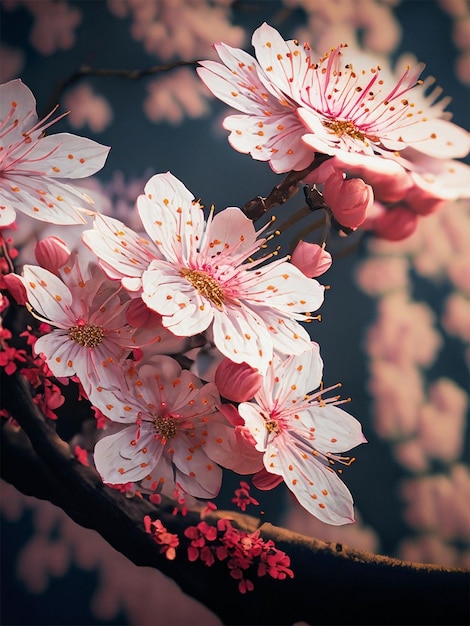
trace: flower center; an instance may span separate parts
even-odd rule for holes
[[[277,435],[280,431],[280,428],[278,423],[277,420],[266,420],[265,423],[265,427],[269,434],[270,433],[275,432]]]
[[[153,422],[156,430],[161,436],[163,441],[169,440],[177,434],[178,428],[177,422],[174,418],[170,417],[163,417],[158,415],[153,417]]]
[[[344,120],[332,119],[323,121],[323,125],[329,129],[334,133],[340,137],[347,135],[354,139],[356,139],[364,142],[366,138],[366,135],[358,129],[356,125],[350,120]]]
[[[219,283],[205,272],[198,270],[191,270],[184,267],[181,271],[181,275],[189,281],[201,295],[208,299],[214,304],[219,307],[222,307],[225,299],[225,294]]]
[[[68,332],[68,338],[74,341],[83,347],[94,348],[101,344],[103,340],[105,331],[103,327],[88,323],[81,319],[80,318],[75,326],[71,327]]]

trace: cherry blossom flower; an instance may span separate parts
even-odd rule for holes
[[[225,118],[224,127],[231,131],[230,143],[238,151],[251,154],[256,159],[270,162],[272,169],[277,172],[303,169],[312,162],[316,153],[332,155],[351,152],[373,157],[396,158],[398,152],[409,146],[420,152],[439,159],[464,157],[469,151],[470,137],[466,131],[442,118],[442,108],[427,101],[417,80],[424,66],[408,67],[398,80],[378,65],[370,66],[370,59],[342,44],[319,58],[306,42],[302,48],[297,41],[285,41],[275,29],[265,23],[253,33],[252,42],[257,58],[221,43],[214,45],[223,63],[200,61],[199,76],[217,97],[244,114]],[[418,106],[412,101],[416,93]]]
[[[58,377],[78,376],[91,402],[102,386],[114,381],[120,372],[119,363],[134,346],[133,331],[126,321],[127,294],[116,289],[116,284],[108,280],[100,268],[95,264],[82,263],[77,255],[73,264],[64,266],[59,277],[40,266],[24,265],[22,281],[27,293],[28,301],[34,315],[54,327],[50,332],[40,337],[34,345],[35,353],[44,355],[51,370]]]
[[[296,114],[299,105],[295,100],[295,89],[298,81],[302,82],[306,70],[310,63],[310,49],[297,46],[294,42],[285,42],[281,39],[286,57],[292,61],[293,71],[298,72],[295,76],[295,82],[289,83],[282,69],[278,74],[280,84],[275,84],[270,72],[274,74],[271,63],[264,69],[256,59],[242,50],[233,48],[223,43],[213,45],[224,64],[209,60],[199,62],[201,66],[197,69],[198,75],[214,95],[243,114],[228,116],[223,123],[224,128],[230,131],[229,142],[235,150],[244,153],[249,153],[254,159],[269,162],[273,171],[278,173],[304,169],[313,161],[314,151],[300,140],[308,131]],[[252,41],[253,45],[258,53],[257,43],[261,30],[276,34],[276,41],[281,36],[273,29],[266,24],[254,33]]]
[[[142,486],[150,491],[161,491],[172,495],[176,488],[195,497],[211,498],[218,494],[222,478],[222,471],[218,464],[226,460],[228,467],[238,459],[231,459],[236,449],[233,428],[217,409],[220,400],[214,383],[204,384],[187,370],[183,370],[173,358],[164,355],[154,357],[135,366],[135,375],[127,378],[120,384],[108,385],[107,392],[101,401],[97,400],[98,407],[114,422],[127,425],[116,433],[107,435],[96,444],[94,454],[96,467],[105,482],[113,484],[143,481]]]
[[[263,373],[275,350],[285,354],[299,354],[311,343],[308,333],[298,322],[312,319],[310,312],[317,309],[323,302],[324,288],[316,281],[308,278],[285,258],[259,265],[270,257],[251,260],[266,240],[258,238],[252,222],[238,208],[230,207],[214,216],[212,211],[206,223],[200,205],[178,179],[168,172],[151,177],[138,201],[138,210],[150,241],[104,216],[96,217],[93,231],[84,231],[84,241],[102,261],[107,273],[114,278],[121,277],[124,287],[138,289],[142,286],[142,298],[147,306],[161,315],[163,325],[178,336],[192,336],[210,329],[213,335],[213,341],[220,352],[236,363],[244,362]]]
[[[241,403],[238,408],[247,428],[256,441],[256,449],[263,452],[265,469],[270,473],[282,476],[287,486],[294,494],[302,506],[320,520],[333,525],[340,525],[354,521],[352,496],[332,467],[336,462],[349,464],[352,460],[337,454],[365,442],[359,422],[347,413],[336,406],[339,402],[338,398],[323,399],[324,389],[309,395],[309,390],[318,388],[321,382],[323,364],[317,344],[312,343],[311,348],[300,355],[291,356],[283,361],[275,356],[265,378],[263,386],[255,398],[255,402]]]
[[[11,224],[15,219],[16,210],[43,221],[59,224],[70,224],[85,223],[84,214],[92,201],[89,196],[67,184],[63,179],[75,179],[90,176],[103,167],[109,148],[91,140],[66,133],[44,136],[44,131],[55,122],[49,119],[53,112],[38,123],[35,98],[28,87],[19,80],[13,80],[0,86],[0,226]]]

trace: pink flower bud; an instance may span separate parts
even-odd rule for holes
[[[28,300],[27,296],[27,292],[20,277],[16,274],[10,273],[3,276],[2,278],[7,290],[17,303],[19,305],[24,306]]]
[[[363,223],[368,209],[373,202],[374,198],[372,187],[368,185],[360,178],[344,179],[344,175],[337,171],[324,182],[323,194],[326,202],[330,208],[335,218],[342,226],[355,229]]]
[[[437,197],[430,192],[416,185],[406,193],[406,206],[412,211],[420,215],[427,215],[435,212],[440,209],[443,204],[447,201]]]
[[[71,253],[64,241],[55,236],[50,236],[37,242],[34,251],[37,262],[40,266],[57,275],[59,269],[66,265],[70,257]]]
[[[302,271],[305,276],[311,278],[319,276],[326,272],[330,267],[332,263],[332,258],[329,252],[317,244],[305,242],[300,240],[293,252],[291,258],[292,264]]]
[[[244,402],[253,398],[260,388],[262,381],[262,377],[257,370],[245,363],[238,364],[233,362],[228,358],[224,358],[218,366],[215,375],[215,383],[221,396],[231,401],[238,402]]]
[[[399,206],[385,211],[371,222],[371,228],[377,237],[392,241],[397,241],[402,240],[408,237],[415,231],[418,221],[418,216],[403,206]]]

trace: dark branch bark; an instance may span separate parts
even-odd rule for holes
[[[254,592],[241,596],[223,561],[208,568],[200,562],[190,563],[185,556],[184,528],[199,521],[199,511],[189,511],[187,516],[172,515],[172,502],[158,507],[137,497],[130,499],[103,485],[95,470],[79,464],[68,445],[58,437],[50,423],[46,422],[31,399],[27,383],[19,376],[3,377],[3,404],[21,425],[22,431],[7,425],[2,429],[2,476],[23,492],[50,501],[59,506],[78,524],[96,530],[115,548],[136,564],[155,567],[175,580],[185,592],[196,598],[217,614],[227,624],[291,624],[301,620],[313,624],[443,624],[468,624],[468,576],[466,572],[433,566],[417,565],[350,549],[337,543],[327,543],[266,524],[260,526],[263,539],[273,539],[278,548],[288,553],[295,576],[293,580],[278,581],[265,577],[256,580]],[[178,532],[181,542],[175,561],[168,561],[145,531],[142,521],[145,514],[161,519],[170,532]],[[254,530],[259,522],[255,518],[231,512],[219,512],[211,517],[230,517],[241,529]]]
[[[293,197],[299,190],[299,183],[311,172],[331,157],[328,155],[317,153],[315,158],[309,166],[303,170],[299,171],[292,171],[277,185],[273,188],[267,197],[257,196],[244,204],[242,210],[251,220],[255,221],[275,207],[285,203]]]

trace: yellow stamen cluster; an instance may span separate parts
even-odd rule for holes
[[[223,290],[217,281],[203,271],[184,268],[181,271],[181,275],[189,281],[201,295],[210,300],[214,304],[219,307],[222,307],[225,299],[225,295]]]
[[[364,142],[366,138],[365,134],[359,130],[353,122],[348,120],[327,120],[323,121],[323,125],[329,129],[334,133],[339,136],[347,135],[353,138]]]
[[[178,430],[178,426],[176,420],[171,417],[163,417],[158,415],[153,417],[153,421],[156,431],[161,435],[162,439],[166,440],[170,439],[176,435]]]
[[[94,348],[102,343],[104,336],[104,327],[86,323],[85,323],[71,327],[68,332],[68,338],[74,341],[83,347]]]
[[[280,432],[278,422],[275,420],[267,420],[265,423],[266,430],[270,433],[275,432],[275,433],[279,433]]]

